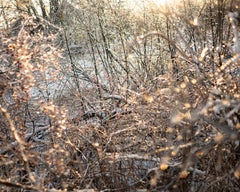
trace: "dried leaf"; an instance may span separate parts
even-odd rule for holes
[[[160,165],[160,169],[163,171],[164,171],[168,169],[168,165],[164,163]]]
[[[149,93],[145,93],[143,96],[143,98],[146,102],[151,103],[152,103],[154,99],[153,98]]]
[[[185,170],[183,172],[182,170],[179,174],[179,176],[182,180],[183,179],[187,178],[190,173],[189,171]]]

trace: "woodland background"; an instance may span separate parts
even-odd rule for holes
[[[128,6],[127,2],[114,0],[38,0],[34,1],[24,0],[0,0],[0,165],[0,190],[5,192],[16,191],[46,191],[53,192],[74,191],[78,192],[109,191],[223,191],[240,191],[240,89],[240,42],[239,38],[240,19],[239,10],[240,2],[236,0],[205,0],[199,1],[181,0],[175,5],[156,6],[152,1],[140,0],[137,9]]]

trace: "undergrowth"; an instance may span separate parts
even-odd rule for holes
[[[201,50],[198,59],[199,65],[196,71],[188,69],[188,62],[193,55],[189,55],[189,60],[185,63],[177,59],[178,73],[170,72],[155,77],[138,88],[121,87],[122,94],[102,96],[100,100],[94,100],[99,87],[92,88],[85,87],[86,91],[84,96],[69,92],[55,96],[51,89],[51,85],[59,81],[64,70],[61,60],[62,50],[55,45],[58,40],[56,27],[45,21],[41,21],[41,28],[32,34],[28,27],[37,25],[32,17],[23,17],[17,35],[1,34],[1,58],[0,91],[1,101],[0,128],[1,132],[0,139],[0,191],[79,191],[83,190],[88,191],[239,191],[240,167],[240,146],[239,141],[240,131],[239,52],[234,52],[231,58],[226,59],[220,66],[219,60],[211,60],[211,51]],[[98,107],[93,110],[85,110],[81,102],[91,102]],[[74,117],[69,115],[69,108],[78,110]],[[143,39],[153,35],[161,35],[154,32],[141,37]],[[211,61],[215,71],[208,68]],[[55,29],[55,33],[49,33],[50,28]]]

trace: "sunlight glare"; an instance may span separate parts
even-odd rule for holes
[[[179,4],[180,1],[179,0],[175,1],[177,0],[151,0],[156,6],[160,7],[163,6],[161,7],[168,6],[172,6],[178,4]]]
[[[152,0],[154,4],[156,4],[158,6],[163,6],[167,4],[167,0]]]
[[[137,6],[138,8],[144,6],[153,6],[153,5],[157,7],[161,7],[168,6],[175,4],[177,2],[174,0],[125,0],[124,2],[126,3],[127,7],[129,7],[135,9],[136,9]]]

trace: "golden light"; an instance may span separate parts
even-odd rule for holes
[[[153,2],[152,3],[159,7],[167,6],[171,6],[177,3],[176,0],[149,0]]]
[[[125,5],[125,6],[132,9],[132,11],[138,12],[139,10],[140,12],[143,7],[148,7],[163,8],[167,6],[171,6],[171,7],[175,5],[177,2],[179,5],[179,0],[125,0],[123,1]]]
[[[163,6],[167,4],[167,0],[152,0],[153,3],[158,6]]]

